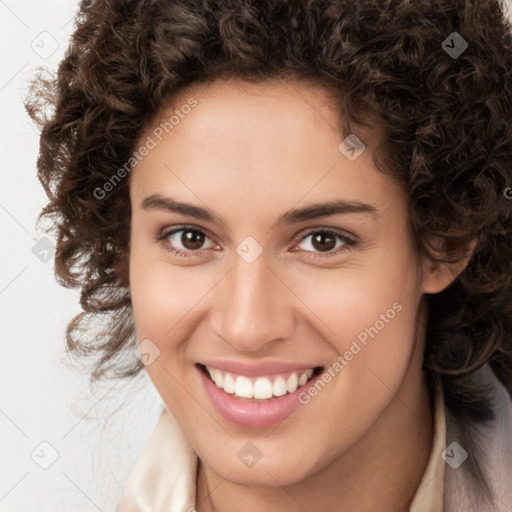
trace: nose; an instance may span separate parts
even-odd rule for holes
[[[290,337],[294,329],[293,294],[277,273],[269,265],[264,253],[255,261],[248,263],[235,254],[232,268],[217,286],[215,301],[213,306],[211,319],[213,331],[234,349],[240,352],[261,352],[268,350],[268,346],[276,342]]]

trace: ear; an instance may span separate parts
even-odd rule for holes
[[[478,241],[474,239],[469,242],[465,248],[465,255],[456,263],[436,263],[426,256],[422,258],[423,275],[422,288],[423,293],[435,294],[441,292],[451,284],[467,266],[473,254]],[[443,243],[437,243],[438,248]]]

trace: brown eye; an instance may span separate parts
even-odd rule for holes
[[[200,249],[204,242],[205,238],[205,234],[199,231],[193,230],[183,230],[181,238],[181,242],[183,246],[187,249],[191,250],[195,250]]]
[[[325,229],[327,230],[319,230],[310,232],[302,237],[298,245],[301,251],[307,253],[311,253],[310,256],[335,256],[355,245],[355,241],[354,241],[343,233],[339,233],[331,230]]]
[[[169,251],[181,256],[192,256],[200,252],[205,249],[213,248],[215,245],[208,235],[201,230],[189,227],[183,227],[167,233],[163,233],[159,238],[166,248]]]
[[[318,233],[312,237],[312,246],[319,251],[329,251],[333,249],[336,245],[336,238],[332,235],[328,233]]]

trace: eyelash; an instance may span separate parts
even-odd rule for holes
[[[310,236],[319,233],[331,235],[337,239],[342,241],[344,245],[335,250],[332,250],[324,253],[318,252],[304,251],[309,254],[307,257],[318,258],[316,257],[326,258],[336,256],[346,251],[350,251],[352,247],[356,245],[356,241],[343,233],[329,228],[312,230],[301,236],[293,243],[300,243]],[[183,231],[192,231],[200,233],[211,239],[207,232],[197,227],[190,225],[186,225],[169,231],[161,230],[155,237],[155,241],[160,242],[167,251],[179,257],[192,257],[201,253],[204,249],[185,251],[171,247],[166,243],[168,238],[174,234]]]

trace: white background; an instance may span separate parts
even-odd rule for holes
[[[31,250],[38,240],[49,235],[35,228],[36,217],[47,201],[36,175],[36,161],[38,150],[38,132],[21,103],[28,83],[38,65],[55,69],[64,52],[73,29],[73,20],[78,4],[77,0],[0,0],[0,142],[1,146],[0,217],[1,242],[0,247],[0,338],[1,342],[0,379],[0,512],[113,511],[125,482],[158,419],[158,411],[161,401],[145,372],[136,381],[109,381],[91,390],[87,375],[65,364],[65,325],[80,309],[78,291],[63,288],[56,283],[53,273],[53,259],[43,263]],[[59,456],[47,470],[39,465],[49,463],[55,455]]]
[[[0,334],[2,353],[0,360],[0,512],[113,511],[125,482],[158,419],[161,401],[145,372],[136,381],[111,381],[90,390],[87,376],[64,365],[64,335],[66,324],[80,310],[78,291],[65,289],[56,284],[53,273],[53,259],[43,263],[32,251],[33,246],[46,235],[34,229],[37,215],[47,200],[36,176],[36,161],[38,150],[38,133],[22,106],[23,92],[38,65],[55,69],[64,52],[73,27],[72,21],[78,2],[74,0],[0,0],[0,113],[1,175],[0,196],[1,264],[0,281]],[[40,466],[50,462],[55,453],[59,456],[47,470]]]

